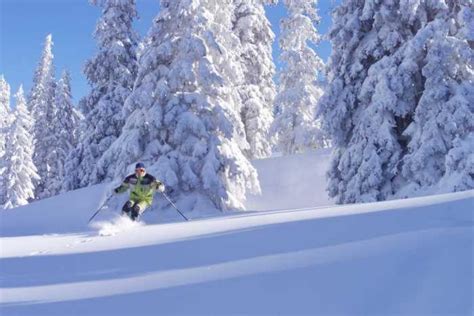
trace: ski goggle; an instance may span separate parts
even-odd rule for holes
[[[145,169],[141,168],[137,169],[134,170],[137,172],[145,172]]]

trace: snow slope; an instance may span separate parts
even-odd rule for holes
[[[334,204],[329,199],[325,190],[324,176],[329,162],[330,155],[328,150],[319,150],[312,153],[283,157],[272,158],[254,161],[262,188],[262,194],[258,196],[249,195],[246,205],[248,212],[295,208],[314,207]],[[26,206],[19,207],[13,211],[1,212],[1,236],[18,236],[36,234],[44,234],[81,232],[87,229],[84,224],[107,197],[108,192],[120,183],[98,185],[68,192],[56,197],[45,199]],[[165,222],[173,222],[182,220],[176,211],[171,208],[159,211],[152,209],[146,212],[144,216],[144,221],[149,224],[161,224]],[[112,199],[107,208],[98,215],[98,220],[111,219],[118,213],[129,195],[123,194]],[[186,214],[191,218],[220,215],[204,210],[199,214]],[[155,201],[162,199],[159,194],[155,194]],[[183,204],[177,203],[180,208]]]
[[[105,211],[97,223],[89,227],[85,224],[93,208],[103,200],[106,186],[101,185],[72,192],[0,214],[1,223],[0,282],[0,315],[129,315],[268,314],[298,315],[303,314],[427,314],[464,315],[473,313],[473,283],[474,191],[376,203],[341,206],[317,206],[295,209],[289,204],[292,199],[271,195],[288,192],[280,182],[272,188],[267,187],[278,174],[283,174],[299,160],[299,168],[312,173],[311,156],[319,159],[320,153],[275,159],[257,162],[265,194],[261,198],[248,201],[256,211],[267,205],[277,208],[279,200],[288,209],[256,212],[230,213],[221,216],[190,221],[159,224],[157,211],[148,213],[147,224],[135,224],[116,217],[115,212]],[[299,197],[297,191],[294,196],[301,198],[297,207],[302,207],[314,197]],[[325,198],[313,200],[316,206],[329,201]],[[272,171],[271,164],[278,165],[280,169]]]

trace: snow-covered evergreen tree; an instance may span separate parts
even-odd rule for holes
[[[53,81],[51,77],[54,77],[53,61],[54,57],[52,51],[53,42],[51,33],[46,37],[41,57],[37,67],[34,74],[33,81],[33,85],[29,97],[27,106],[33,116],[37,112],[44,112],[45,102],[46,96],[51,97],[50,94],[51,91],[50,82]]]
[[[50,148],[48,158],[50,171],[45,182],[45,191],[47,191],[47,196],[51,196],[59,193],[62,188],[65,176],[65,164],[68,156],[76,146],[77,142],[77,130],[79,122],[77,114],[74,110],[72,100],[70,81],[70,76],[68,72],[64,71],[61,78],[56,85],[55,97],[54,101],[56,111],[50,128],[55,131],[54,138],[54,144]]]
[[[412,86],[412,75],[406,67],[399,68],[393,57],[400,47],[413,37],[417,30],[424,22],[419,1],[405,2],[398,1],[354,0],[346,0],[336,9],[333,15],[334,25],[329,34],[333,47],[329,63],[328,85],[319,105],[319,112],[322,117],[323,128],[330,137],[334,147],[332,163],[328,172],[328,187],[329,195],[336,198],[339,203],[365,202],[385,199],[394,192],[392,180],[398,174],[399,162],[407,141],[401,136],[409,121],[408,116],[416,102],[417,86]]]
[[[4,135],[9,124],[10,115],[10,87],[3,75],[0,75],[0,135]],[[4,137],[0,137],[0,158],[4,151],[5,141]]]
[[[62,74],[61,85],[60,91],[63,92],[59,95],[56,103],[62,105],[58,107],[58,111],[67,113],[64,121],[64,125],[68,127],[65,128],[71,133],[65,133],[64,136],[71,145],[71,149],[74,149],[77,145],[81,135],[81,131],[80,127],[84,118],[83,114],[73,102],[72,92],[71,85],[71,77],[69,71],[65,70]]]
[[[416,58],[422,61],[421,73],[424,79],[423,89],[413,117],[413,121],[405,132],[410,138],[408,154],[404,157],[403,174],[409,184],[399,195],[403,197],[441,185],[437,188],[442,191],[456,191],[474,188],[474,64],[474,53],[468,42],[474,39],[473,17],[474,7],[470,1],[445,1],[445,6],[438,8],[436,18],[425,26],[414,38],[411,49],[407,50],[406,59]],[[468,23],[470,23],[470,34],[465,31],[469,29]]]
[[[232,31],[233,29],[236,6],[236,0],[222,0],[216,5],[210,7],[221,11],[212,13],[213,17],[206,26],[213,35],[213,40],[207,43],[215,48],[209,51],[213,63],[222,80],[224,85],[230,89],[228,91],[230,99],[228,101],[230,107],[237,111],[237,116],[240,117],[242,101],[239,89],[244,81],[245,69],[245,65],[242,61],[241,54],[241,42],[237,33]],[[236,135],[235,140],[238,141],[240,149],[248,154],[251,149],[246,137],[244,122],[240,120],[234,123],[240,126],[235,126],[234,131],[242,134]]]
[[[469,86],[469,70],[464,61],[473,58],[467,56],[466,41],[451,38],[447,35],[456,33],[453,21],[446,23],[446,17],[450,14],[453,18],[458,14],[453,12],[460,2],[451,0],[441,1],[345,1],[336,11],[334,18],[335,26],[330,34],[334,46],[330,62],[330,84],[320,103],[324,126],[331,136],[335,147],[334,156],[329,172],[329,193],[341,203],[362,202],[382,200],[398,195],[405,196],[416,194],[413,189],[406,189],[406,181],[430,181],[417,162],[422,160],[428,171],[438,168],[444,163],[444,158],[437,157],[439,153],[449,151],[438,147],[456,143],[468,150],[453,152],[453,168],[457,159],[464,160],[459,166],[467,166],[469,150],[465,144],[471,124],[454,116],[461,114],[466,115],[473,112],[465,105],[469,103],[469,89],[455,80],[462,80]],[[421,151],[425,141],[434,136],[447,137],[460,136],[456,142],[443,140],[431,139]],[[452,127],[434,129],[435,122],[446,124],[452,123],[458,127]],[[450,66],[437,65],[437,71],[433,65],[442,61]],[[449,49],[441,48],[447,45],[454,45]],[[433,178],[439,178],[441,174],[433,174]],[[442,40],[437,44],[436,36]],[[455,56],[458,52],[465,56]],[[423,156],[433,160],[426,161]],[[454,103],[449,105],[443,101]],[[414,160],[412,165],[410,155]]]
[[[4,135],[4,134],[9,126],[10,118],[10,87],[3,75],[0,75],[0,135]],[[5,141],[5,137],[0,137],[0,158],[4,151]]]
[[[8,129],[10,125],[11,116],[10,115],[10,87],[2,74],[0,77],[0,206],[4,203],[6,188],[4,181],[5,161],[4,157],[5,153],[6,137]]]
[[[81,107],[85,116],[81,138],[77,147],[71,155],[67,162],[65,189],[72,189],[96,183],[102,180],[104,175],[97,173],[96,164],[102,155],[119,136],[124,124],[124,118],[122,113],[124,102],[131,92],[137,71],[137,63],[136,56],[138,37],[132,28],[132,24],[137,15],[135,4],[135,0],[91,0],[92,3],[102,8],[102,15],[96,27],[95,35],[99,48],[98,54],[88,61],[85,67],[85,73],[93,90],[81,103]]]
[[[215,27],[216,15],[228,9],[229,2],[192,0],[188,1],[161,0],[161,9],[149,34],[149,40],[141,55],[139,72],[133,92],[127,100],[126,108],[133,110],[128,118],[123,132],[101,161],[101,167],[115,163],[115,169],[108,168],[111,175],[122,177],[129,167],[137,161],[143,161],[148,165],[148,169],[167,185],[175,198],[180,200],[184,209],[189,210],[212,207],[223,210],[243,207],[246,191],[259,191],[255,170],[245,156],[239,145],[243,136],[243,126],[232,96],[232,87],[228,86],[217,60],[225,47],[219,45]]]
[[[316,7],[318,0],[283,0],[289,15],[281,21],[281,31],[280,40],[281,56],[284,66],[279,75],[279,82],[278,93],[275,100],[275,107],[279,109],[272,126],[272,132],[276,137],[276,144],[279,151],[288,154],[302,152],[308,148],[325,147],[325,140],[319,127],[320,123],[316,120],[315,115],[316,106],[323,92],[317,82],[318,75],[324,71],[324,63],[309,44],[317,45],[322,40],[314,25],[320,20]]]
[[[6,164],[5,180],[6,192],[3,208],[12,208],[21,205],[27,204],[29,199],[34,198],[34,187],[33,180],[39,179],[33,160],[33,152],[34,146],[31,135],[33,126],[33,120],[26,106],[26,101],[23,92],[21,85],[15,96],[16,102],[16,107],[14,111],[14,118],[8,132],[6,140],[6,153],[4,157]]]
[[[56,132],[52,128],[52,122],[56,111],[54,102],[55,82],[55,70],[53,62],[52,46],[53,46],[52,36],[50,33],[46,38],[42,55],[33,79],[33,85],[28,103],[29,108],[34,120],[34,126],[33,133],[35,141],[34,163],[38,171],[39,179],[35,186],[35,198],[43,198],[50,195],[46,191],[45,182],[48,176],[50,165],[48,158],[51,148],[54,144],[54,136]]]
[[[267,157],[271,154],[270,129],[273,119],[273,105],[276,92],[273,80],[275,73],[275,67],[272,56],[272,43],[274,39],[274,34],[271,29],[271,25],[265,15],[264,4],[274,4],[276,0],[234,0],[233,32],[237,35],[240,41],[240,46],[238,50],[243,71],[243,77],[238,89],[241,101],[240,115],[243,122],[247,141],[250,147],[244,148],[246,156],[250,159]]]

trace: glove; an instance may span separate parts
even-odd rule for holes
[[[164,184],[160,183],[157,188],[158,191],[162,193],[165,191],[165,187]]]
[[[114,193],[118,194],[119,192],[120,187],[115,188],[114,191],[113,189]]]

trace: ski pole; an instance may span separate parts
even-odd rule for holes
[[[92,216],[89,220],[88,222],[89,224],[92,220],[102,209],[113,196],[114,195],[110,195],[102,204]]]
[[[187,222],[188,220],[189,219],[185,216],[183,214],[176,206],[168,197],[164,192],[161,192],[162,194],[166,199],[176,210]]]

